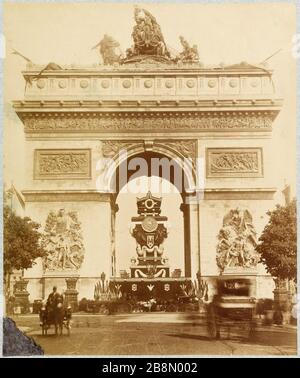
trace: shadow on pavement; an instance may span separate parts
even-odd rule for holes
[[[164,334],[167,336],[183,338],[190,339],[194,339],[202,341],[215,341],[210,338],[210,337],[202,335],[196,335],[180,333],[176,333],[178,334]]]
[[[221,341],[231,341],[243,344],[265,346],[290,346],[296,348],[297,342],[296,335],[290,334],[274,334],[270,335],[269,333],[254,332],[250,337],[242,336],[232,332],[229,336],[225,331],[226,336],[221,334]],[[185,333],[167,333],[166,336],[204,341],[209,341],[214,342],[217,340],[204,335],[196,335]]]

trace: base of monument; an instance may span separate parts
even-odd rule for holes
[[[257,276],[258,273],[256,268],[252,268],[234,267],[227,267],[229,268],[225,268],[224,271],[219,275],[224,276],[232,275],[237,276]]]
[[[145,265],[136,265],[130,267],[131,274],[131,278],[143,278],[145,279],[149,277],[149,266]],[[153,266],[156,268],[153,271],[151,278],[166,278],[170,276],[170,270],[169,266],[165,265],[158,264]]]
[[[139,300],[148,300],[152,298],[159,300],[170,300],[189,296],[194,287],[191,279],[186,277],[178,278],[126,278],[128,279],[114,277],[110,279],[110,289],[113,290],[118,287],[121,293],[123,298],[135,298]]]
[[[153,54],[154,55],[133,55],[124,59],[122,62],[122,64],[143,63],[169,63],[167,64],[173,63],[172,60],[166,57],[161,55],[157,55]]]

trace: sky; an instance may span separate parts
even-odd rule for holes
[[[295,5],[286,3],[254,4],[156,4],[148,3],[143,6],[154,15],[160,25],[167,45],[174,50],[181,50],[179,35],[184,36],[192,45],[197,44],[201,62],[204,66],[245,62],[252,64],[260,63],[279,50],[277,54],[268,61],[269,68],[274,70],[274,80],[278,95],[284,99],[284,105],[274,124],[273,132],[274,148],[274,161],[282,186],[286,183],[295,187],[296,173],[296,62],[292,54],[292,39],[295,33]],[[50,61],[61,65],[68,64],[91,65],[98,66],[101,61],[98,50],[92,50],[105,33],[114,37],[120,44],[123,51],[132,45],[131,35],[134,22],[134,4],[75,3],[71,4],[47,3],[37,4],[21,3],[6,3],[4,9],[4,31],[6,46],[6,57],[4,61],[4,81],[5,85],[4,102],[4,182],[9,185],[11,181],[21,191],[24,179],[24,138],[23,127],[11,106],[11,100],[21,100],[24,95],[25,83],[21,73],[26,67],[26,61],[11,53],[14,48],[37,64],[47,65]],[[128,203],[131,211],[119,213],[117,220],[120,234],[126,236],[134,249],[134,240],[129,236],[128,225],[131,216],[135,215],[135,195],[127,196],[119,194],[120,209]],[[181,196],[174,194],[173,199],[164,197],[166,215],[179,207]],[[173,221],[174,236],[182,225],[176,209]],[[131,252],[123,251],[127,259]],[[183,247],[183,241],[178,239],[178,243]]]

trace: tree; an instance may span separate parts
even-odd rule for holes
[[[21,270],[30,268],[35,264],[35,260],[39,257],[44,257],[47,253],[41,246],[39,241],[42,234],[37,230],[41,227],[39,224],[33,221],[28,217],[21,217],[15,214],[9,205],[4,205],[3,214],[3,234],[4,254],[3,258],[4,280],[5,284],[9,287],[10,276],[13,270]]]
[[[292,280],[296,281],[297,273],[297,263],[296,259],[297,251],[297,216],[296,201],[295,199],[285,206],[277,205],[275,210],[267,212],[270,218],[268,223],[264,229],[262,234],[259,239],[259,243],[256,249],[261,254],[261,260],[265,265],[268,273],[270,273],[275,279],[284,280]]]

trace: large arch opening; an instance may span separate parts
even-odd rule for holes
[[[128,275],[130,274],[129,268],[131,259],[136,258],[136,241],[129,232],[132,226],[131,218],[137,215],[137,198],[143,197],[150,191],[153,196],[162,198],[161,209],[161,214],[168,217],[166,224],[168,235],[164,242],[164,257],[168,259],[171,276],[173,276],[180,271],[183,275],[185,271],[184,246],[184,223],[183,212],[181,211],[182,197],[177,188],[167,180],[156,176],[149,177],[145,176],[141,176],[132,180],[123,187],[118,194],[116,200],[116,204],[119,210],[116,214],[115,235],[115,270],[117,276]]]
[[[151,151],[136,149],[122,151],[110,162],[110,166],[107,170],[108,191],[118,194],[125,185],[126,185],[133,179],[143,176],[149,176],[147,177],[158,176],[168,181],[176,187],[178,191],[182,196],[184,201],[187,194],[195,190],[196,184],[196,174],[194,165],[191,159],[188,159],[167,150],[163,153],[160,147],[159,151]]]
[[[188,200],[191,196],[194,181],[192,165],[178,156],[167,155],[160,152],[143,150],[127,155],[123,159],[118,156],[116,167],[109,179],[109,189],[112,194],[111,199],[112,217],[111,226],[112,247],[111,256],[111,277],[119,277],[121,272],[127,271],[131,256],[134,256],[136,250],[135,241],[129,233],[130,219],[136,215],[137,198],[146,194],[148,190],[162,198],[162,214],[169,218],[171,224],[175,226],[173,230],[174,241],[172,237],[172,226],[169,231],[171,236],[165,240],[166,246],[166,253],[170,259],[170,270],[168,274],[172,275],[175,269],[181,272],[181,277],[192,278],[191,235],[191,216],[198,216],[191,209]],[[120,212],[120,211],[124,212],[123,216]],[[176,249],[176,253],[171,251]]]

